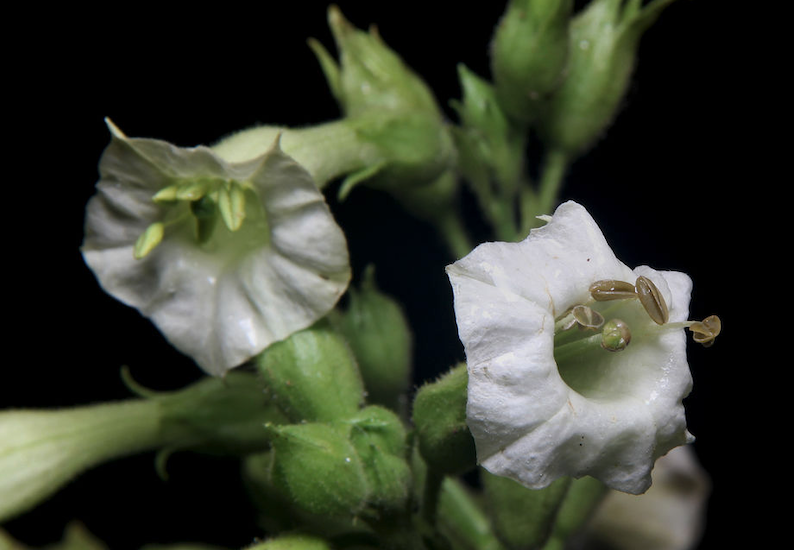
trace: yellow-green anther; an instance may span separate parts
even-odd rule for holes
[[[218,191],[218,205],[223,221],[230,231],[236,231],[241,227],[245,216],[245,192],[243,188],[235,182],[231,182],[221,187]]]
[[[155,202],[166,202],[173,201],[177,200],[177,196],[178,186],[174,185],[170,185],[159,190],[151,199]]]
[[[178,186],[176,193],[176,198],[179,200],[194,201],[199,199],[206,195],[210,189],[210,182],[203,180],[194,180]]]
[[[595,329],[599,327],[604,323],[604,319],[602,315],[588,306],[578,305],[573,308],[572,315],[581,328],[590,329]]]
[[[600,280],[595,282],[590,285],[589,290],[592,297],[597,301],[605,301],[636,298],[635,287],[631,283],[611,279],[609,280]]]
[[[689,330],[693,332],[693,340],[701,344],[705,347],[710,347],[721,331],[721,321],[718,316],[712,315],[699,322],[696,322],[689,326]]]
[[[161,222],[156,222],[147,227],[147,228],[138,238],[133,248],[133,254],[136,259],[140,259],[146,256],[162,241],[164,234],[164,224]]]
[[[631,338],[631,333],[627,324],[619,319],[611,319],[605,323],[603,328],[601,345],[604,349],[615,352],[624,350],[629,345]]]
[[[648,314],[655,323],[662,325],[668,321],[669,317],[669,311],[666,303],[659,290],[651,280],[644,276],[640,276],[637,280],[635,285],[638,298]]]

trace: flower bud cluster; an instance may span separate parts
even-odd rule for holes
[[[286,424],[270,424],[266,427],[272,446],[265,460],[252,463],[259,471],[250,476],[255,491],[272,493],[302,513],[314,517],[353,517],[367,512],[400,509],[407,505],[411,483],[411,472],[407,462],[406,432],[399,417],[389,409],[374,405],[364,406],[364,388],[355,357],[343,336],[326,320],[272,346],[255,360],[257,370],[263,378],[272,399],[288,418]]]
[[[514,119],[524,124],[535,124],[546,145],[571,157],[581,154],[592,146],[613,120],[628,88],[641,36],[673,0],[654,0],[643,6],[637,1],[613,0],[592,0],[580,11],[571,16],[573,2],[569,0],[512,0],[494,36],[491,64],[498,96],[504,110]]]

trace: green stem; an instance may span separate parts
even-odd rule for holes
[[[456,259],[466,256],[474,248],[462,222],[456,212],[447,211],[440,213],[440,217],[435,220],[435,224],[450,251]]]
[[[422,506],[421,511],[423,520],[431,527],[435,527],[437,518],[440,495],[441,488],[445,478],[444,474],[439,472],[433,468],[428,468],[425,477]]]
[[[539,183],[539,194],[535,209],[535,215],[552,214],[558,200],[559,192],[568,164],[568,155],[560,150],[553,149],[546,152],[544,160],[543,169]]]
[[[465,486],[458,479],[448,478],[443,481],[439,502],[438,519],[439,528],[451,542],[456,549],[475,550],[504,550],[503,546],[492,531],[489,519],[482,511]]]
[[[535,217],[537,214],[534,207],[538,199],[536,194],[529,181],[526,181],[520,186],[518,196],[518,207],[519,225],[517,234],[515,240],[522,240],[528,235],[530,230],[535,226],[537,221]]]

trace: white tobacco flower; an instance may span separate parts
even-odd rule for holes
[[[275,144],[265,153],[245,162],[227,162],[208,147],[181,148],[156,139],[129,139],[108,120],[112,138],[100,161],[96,195],[88,202],[83,257],[105,291],[149,317],[175,347],[192,358],[207,372],[218,376],[251,358],[273,343],[313,324],[333,307],[350,282],[350,265],[345,238],[309,174]]]
[[[469,373],[467,416],[481,465],[496,475],[509,477],[531,488],[543,488],[561,476],[594,476],[611,488],[630,493],[643,493],[650,485],[653,462],[674,447],[694,440],[687,430],[682,401],[693,385],[687,361],[684,327],[705,326],[687,321],[691,281],[685,274],[640,267],[632,270],[616,258],[595,222],[583,207],[570,201],[560,206],[545,226],[534,231],[520,243],[486,243],[446,269],[453,287],[458,331],[465,348]],[[614,281],[620,281],[616,296],[607,296]]]

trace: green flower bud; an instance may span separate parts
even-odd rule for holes
[[[525,142],[522,132],[518,131],[504,113],[498,101],[494,87],[461,64],[458,68],[459,79],[461,83],[463,94],[462,102],[452,103],[461,120],[462,126],[455,131],[454,135],[459,152],[460,167],[470,180],[494,181],[510,192],[514,192],[523,170]]]
[[[570,51],[565,80],[550,99],[540,119],[540,131],[545,142],[552,148],[574,156],[590,148],[611,123],[628,88],[635,61],[639,38],[673,0],[654,0],[644,6],[635,1],[611,0],[593,0],[585,9],[573,18],[570,29]]]
[[[410,383],[412,352],[412,334],[403,310],[398,302],[378,289],[375,279],[374,267],[370,266],[365,270],[360,288],[348,288],[349,303],[345,311],[335,316],[336,325],[346,338],[357,360],[370,403],[382,404],[396,410],[400,407]]]
[[[360,142],[357,148],[368,152],[369,161],[365,166],[348,173],[339,190],[340,198],[346,197],[354,187],[363,183],[387,191],[409,207],[413,199],[408,189],[428,187],[444,172],[453,166],[455,159],[455,148],[439,107],[429,88],[381,39],[375,31],[365,32],[354,28],[342,15],[335,5],[329,8],[329,23],[336,42],[340,60],[339,65],[318,41],[312,40],[310,44],[318,59],[331,89],[345,116],[345,123],[355,134]]]
[[[362,404],[364,388],[354,357],[343,337],[330,327],[328,322],[322,321],[307,329],[293,334],[288,339],[274,344],[254,359],[255,366],[262,376],[276,404],[291,421],[327,421],[353,416]]]
[[[561,84],[566,65],[569,45],[569,19],[573,4],[573,0],[511,0],[495,32],[491,54],[491,67],[498,96],[503,108],[511,117],[525,124],[533,122],[547,97]]]
[[[290,534],[276,537],[263,542],[258,543],[246,548],[245,550],[332,550],[330,544],[323,539],[309,535],[301,534]]]
[[[350,439],[364,465],[364,469],[371,491],[368,504],[380,510],[394,510],[404,508],[408,501],[412,484],[411,470],[406,459],[407,454],[406,435],[404,427],[399,419],[392,411],[376,406],[365,407],[356,417],[345,422],[351,425]]]
[[[328,22],[336,43],[340,59],[339,65],[318,41],[312,39],[309,43],[320,63],[332,92],[346,116],[351,117],[373,110],[425,112],[432,114],[437,112],[436,102],[429,88],[383,41],[374,28],[368,33],[355,28],[345,19],[337,5],[328,8]]]
[[[451,475],[463,473],[473,468],[476,463],[474,442],[466,423],[467,386],[468,378],[465,365],[461,364],[456,367],[433,383],[428,383],[419,390],[414,401],[413,418],[421,454],[430,468],[442,473]]]
[[[494,475],[483,469],[481,475],[488,510],[491,516],[494,527],[499,537],[508,548],[541,548],[550,535],[559,510],[570,485],[571,477],[559,478],[546,488],[538,490],[529,489],[508,478]]]
[[[364,507],[370,494],[370,490],[364,466],[348,436],[347,430],[338,426],[316,423],[307,423],[282,426],[270,426],[273,450],[273,460],[271,470],[271,480],[275,488],[298,508],[309,513],[336,516],[355,514]]]
[[[242,462],[242,478],[246,490],[258,513],[257,517],[259,526],[267,533],[304,532],[326,537],[333,537],[337,535],[368,532],[369,528],[363,522],[356,522],[356,516],[352,514],[333,516],[312,513],[295,505],[290,494],[283,492],[281,481],[274,483],[272,474],[274,459],[274,450],[246,456]],[[347,433],[347,427],[343,427],[342,433]]]

